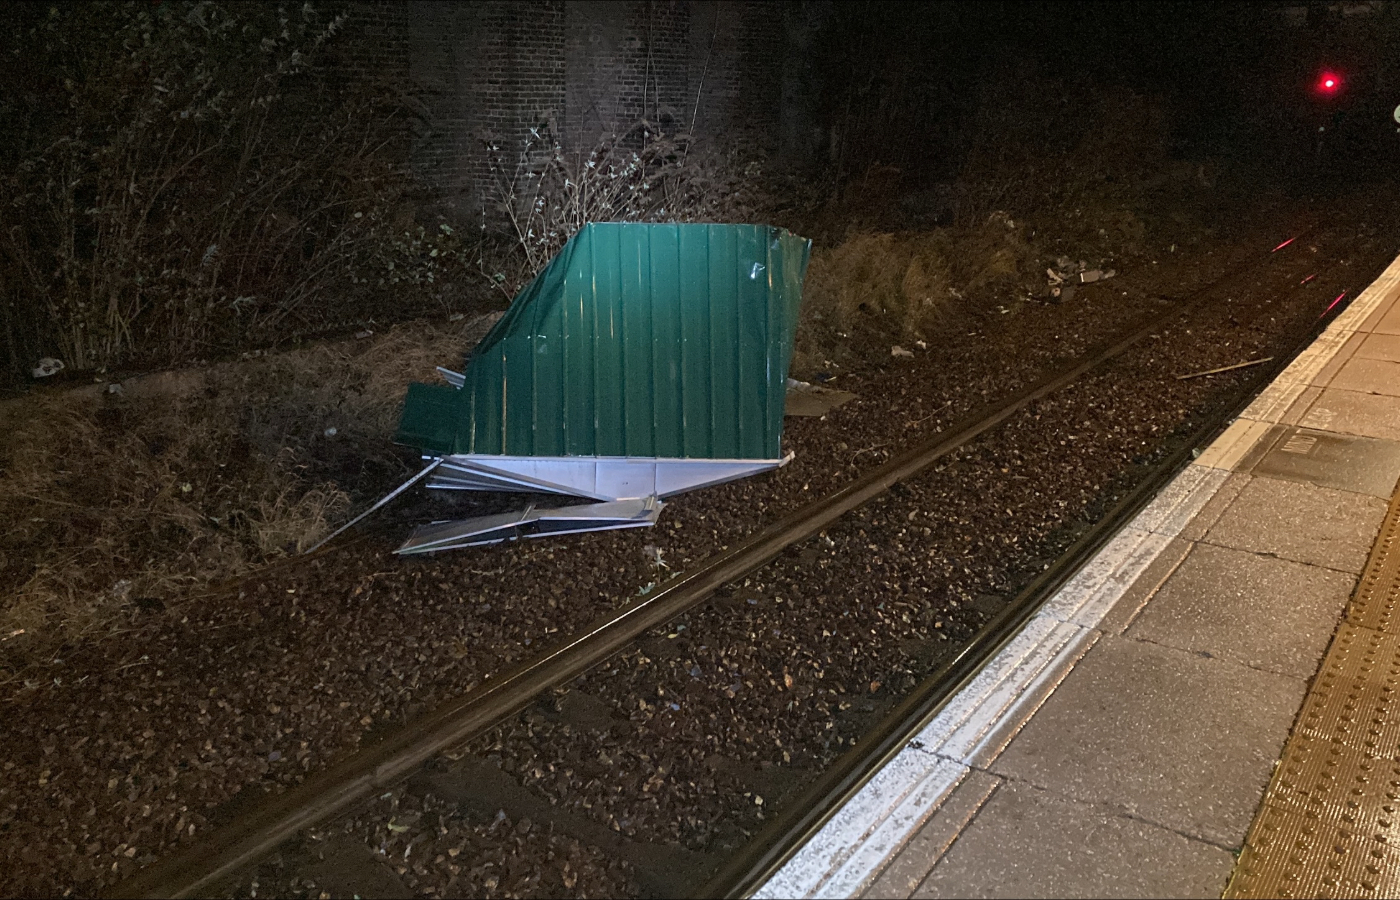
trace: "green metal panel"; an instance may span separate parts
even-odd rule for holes
[[[810,242],[776,227],[752,225],[596,223],[585,226],[520,294],[467,360],[462,389],[411,385],[399,429],[399,441],[435,454],[480,454],[521,456],[621,456],[659,458],[774,459],[780,454],[783,402]]]

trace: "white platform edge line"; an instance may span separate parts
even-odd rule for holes
[[[1038,649],[1047,643],[1058,645],[1064,639],[1056,633],[1061,623],[1047,618],[1039,618],[1031,621],[960,691],[943,708],[911,741],[932,752],[944,746],[954,733],[977,719],[982,704],[990,697],[994,696],[1007,680],[1012,680],[1028,659],[1033,659]]]
[[[1110,582],[1076,613],[1072,621],[1086,628],[1096,629],[1132,586],[1161,554],[1174,537],[1162,534],[1151,533],[1133,552],[1116,571]]]
[[[946,791],[930,794],[920,787],[947,768],[945,746],[968,722],[979,737],[986,729],[973,719],[995,721],[995,715],[979,714],[980,704],[988,698],[1008,697],[996,705],[998,711],[1014,700],[1021,684],[1046,666],[1073,635],[1074,628],[1052,620],[1031,623],[917,736],[843,807],[841,811],[768,883],[776,886],[774,896],[815,896],[826,891],[827,882],[843,870],[860,882],[872,866],[877,867],[897,847],[878,852],[878,858],[871,859],[873,834],[888,831],[887,823],[894,819],[911,821],[921,808],[935,809],[962,776],[947,783]],[[790,870],[800,871],[801,877],[782,876]]]
[[[909,822],[910,826],[900,841],[901,846],[911,832],[936,809],[967,773],[967,767],[908,746],[884,767],[786,864],[754,894],[755,898],[823,897],[828,882],[856,857],[856,866],[847,873],[859,875],[870,868],[870,860],[864,852],[869,844],[868,838],[880,832],[882,826],[897,817]],[[891,781],[899,781],[900,802],[891,806],[872,821],[862,806],[878,800],[881,792],[889,788]],[[878,855],[882,862],[896,847]]]
[[[1358,330],[1381,303],[1390,297],[1395,290],[1400,289],[1400,255],[1381,273],[1381,275],[1356,297],[1340,315],[1334,320],[1333,324],[1340,324],[1345,329]]]
[[[1010,709],[1014,708],[1028,685],[1036,682],[1059,658],[1066,647],[1079,639],[1084,628],[1068,623],[1056,622],[1054,627],[994,690],[982,697],[975,714],[947,736],[929,733],[930,729],[925,729],[919,739],[930,737],[923,747],[948,758],[967,763],[967,758]],[[940,744],[931,743],[939,737],[944,737]]]
[[[968,768],[935,752],[959,734],[978,737],[961,748],[971,753],[1017,699],[1046,677],[1064,677],[1052,664],[1078,635],[1093,626],[1078,622],[1065,622],[1042,609],[946,708],[914,739],[920,746],[908,746],[838,811],[826,825],[753,895],[759,898],[835,896],[836,879],[853,890],[871,881],[958,784]],[[1186,467],[1159,495],[1165,506],[1154,500],[1080,572],[1093,568],[1094,576],[1069,583],[1095,599],[1105,583],[1123,583],[1114,576],[1120,567],[1150,564],[1152,558],[1135,552],[1150,534],[1166,543],[1190,517],[1171,514],[1183,504],[1195,513],[1210,497],[1220,481],[1204,476],[1200,467]],[[887,825],[896,820],[907,824],[901,837],[891,839]],[[934,795],[918,789],[931,781],[947,785]],[[937,778],[951,763],[959,770],[956,779]],[[1163,520],[1179,525],[1170,534],[1163,534]],[[1112,604],[1100,600],[1092,605],[1106,613]],[[902,784],[893,783],[896,772],[906,773]],[[1085,601],[1072,604],[1076,619]],[[878,842],[868,840],[878,834],[885,836]]]
[[[968,773],[970,767],[944,758],[935,764],[919,790],[911,794],[903,804],[882,822],[845,864],[832,874],[816,896],[827,898],[841,898],[857,894],[865,890],[882,867],[882,862],[902,849],[909,839],[937,810]],[[870,860],[878,856],[878,863],[872,867]]]
[[[1020,694],[1003,718],[975,746],[971,747],[960,761],[971,769],[986,770],[1055,691],[1082,657],[1095,645],[1104,633],[1096,629],[1077,626],[1074,634],[1042,671],[1039,677]]]

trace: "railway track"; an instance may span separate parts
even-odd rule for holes
[[[844,516],[966,446],[1023,410],[1117,357],[1180,316],[1187,315],[1251,278],[1258,270],[1288,259],[1288,246],[1248,267],[1234,271],[1058,372],[967,418],[964,424],[904,452],[832,494],[814,502],[592,625],[458,700],[422,716],[374,744],[119,885],[116,895],[179,896],[204,893],[222,884],[296,834],[342,814],[420,771],[424,763],[441,753],[470,741],[534,703],[536,698],[604,662],[653,628],[673,621],[713,595],[716,589],[753,574],[788,548],[821,533]],[[1086,533],[881,721],[880,725],[828,767],[741,852],[730,855],[705,884],[703,894],[740,895],[756,886],[889,754],[998,648],[1034,609],[1038,598],[1066,579],[1125,516],[1132,514],[1232,410],[1225,408],[1217,419],[1200,427]],[[683,870],[692,886],[715,859],[693,856],[652,868],[651,891],[674,892],[665,874]],[[649,854],[665,861],[668,854],[614,841],[611,851],[645,872]],[[575,822],[564,830],[589,832],[588,825]],[[608,835],[592,834],[593,844],[608,844]],[[1285,364],[1290,354],[1280,354],[1270,371]],[[1260,368],[1254,382],[1261,383],[1270,373]]]

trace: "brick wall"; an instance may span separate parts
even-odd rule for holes
[[[346,18],[339,39],[328,43],[329,68],[341,77],[368,78],[383,76],[401,80],[407,77],[409,60],[408,25],[412,11],[410,5],[389,0],[363,0],[349,5],[337,4],[325,8],[326,15],[345,14]]]
[[[587,149],[601,137],[622,133],[642,119],[667,130],[674,130],[685,121],[682,114],[689,86],[689,51],[691,3],[670,2],[588,0],[567,3],[566,96],[562,135],[570,149]]]
[[[477,0],[473,3],[353,2],[336,64],[348,77],[371,77],[379,73],[407,78],[422,92],[427,121],[412,134],[411,165],[454,213],[473,218],[492,203],[495,183],[485,142],[492,141],[503,159],[512,165],[529,130],[548,124],[568,150],[588,149],[605,136],[623,131],[642,118],[668,131],[688,129],[693,118],[699,139],[722,142],[748,138],[769,149],[776,147],[783,88],[785,5],[763,0]]]
[[[695,115],[697,135],[751,141],[766,149],[774,149],[780,118],[783,67],[785,60],[784,6],[776,3],[722,0],[697,5],[690,50],[690,70],[693,89],[691,113]]]

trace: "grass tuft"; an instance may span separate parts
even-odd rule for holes
[[[408,381],[435,379],[434,366],[459,359],[489,324],[490,316],[446,328],[414,323],[365,340],[330,343],[210,367],[159,373],[127,381],[117,393],[94,387],[42,390],[0,406],[0,519],[9,525],[0,538],[0,680],[15,677],[30,665],[47,661],[63,647],[112,633],[123,611],[132,607],[171,606],[258,566],[304,551],[347,520],[353,507],[370,501],[410,472],[411,456],[389,444]]]

